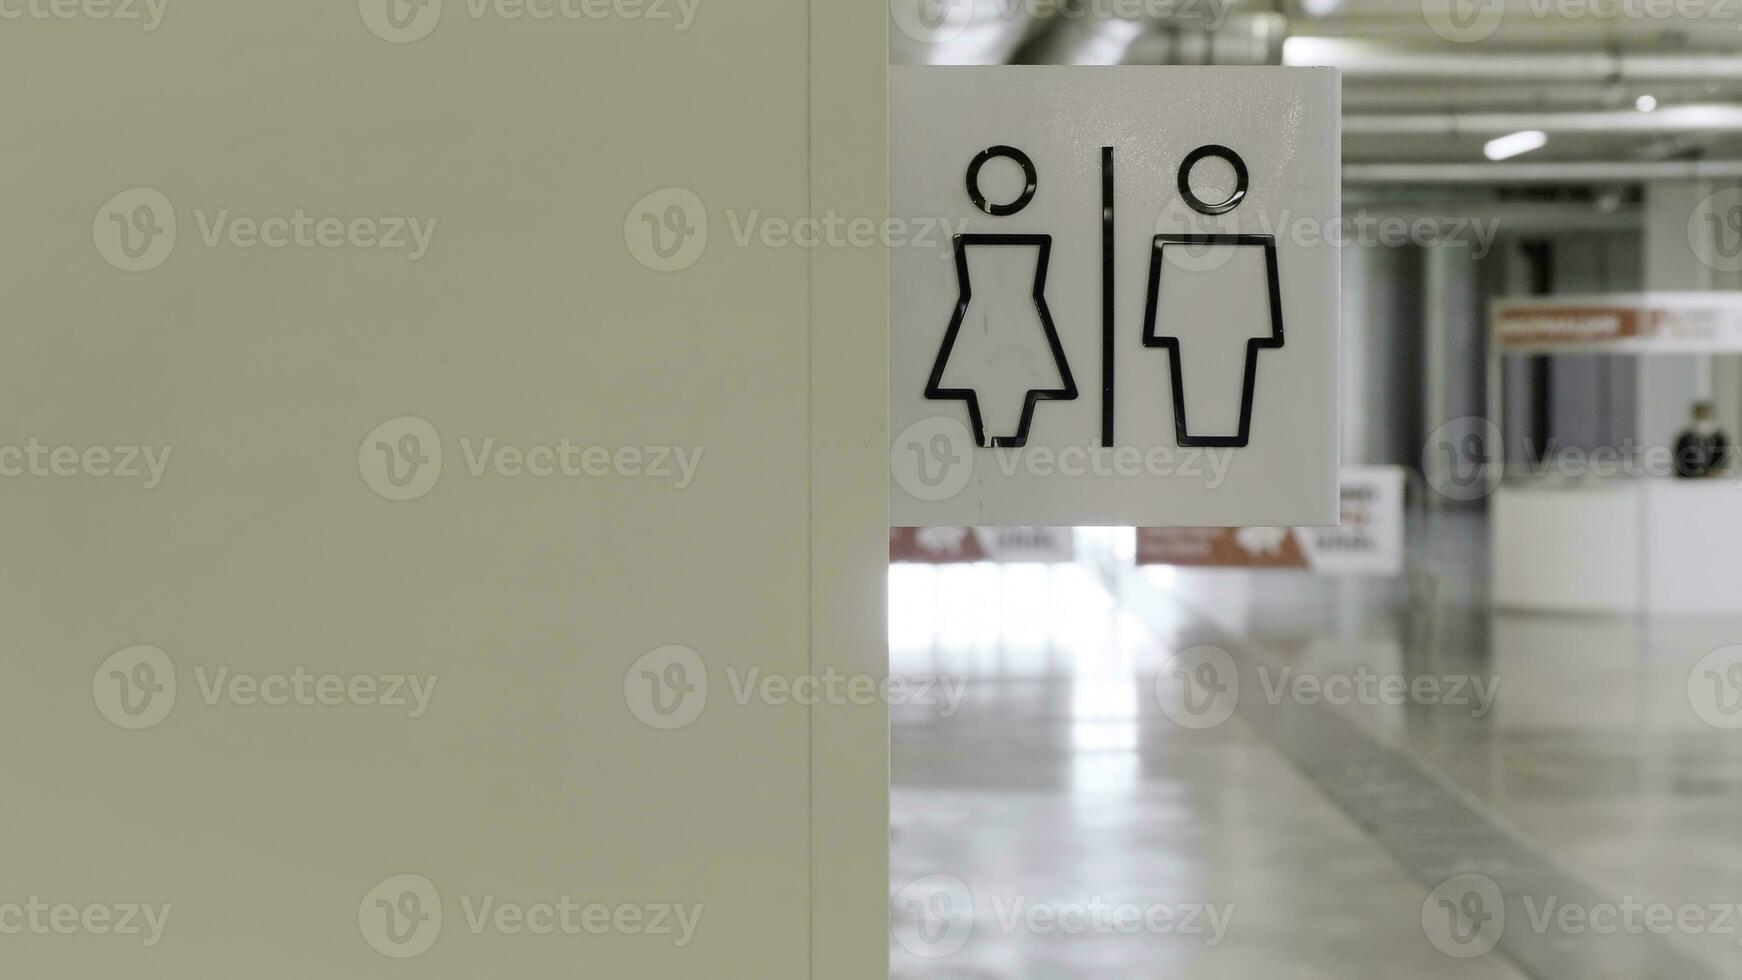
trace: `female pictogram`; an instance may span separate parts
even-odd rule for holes
[[[961,234],[953,239],[959,298],[927,382],[924,396],[931,400],[959,400],[965,402],[975,443],[982,448],[1025,446],[1038,402],[1042,400],[1073,400],[1079,394],[1044,297],[1052,237],[1046,234]],[[1016,215],[1032,201],[1037,187],[1037,175],[1031,159],[1017,148],[995,145],[976,156],[967,170],[967,190],[976,208],[993,217]],[[1042,382],[1025,390],[1015,434],[988,437],[977,392],[981,387],[1008,388],[1012,380]],[[970,281],[970,250],[976,248],[1022,249],[1033,252],[1032,277],[1009,275],[1008,268],[977,298]],[[981,171],[989,161],[1001,158],[1017,164],[1026,184],[1011,202],[991,203],[980,186]],[[1036,357],[1035,330],[1046,340],[1046,359]],[[1005,289],[1028,289],[1028,295],[1015,304]],[[970,328],[964,340],[964,324]]]
[[[1177,442],[1181,447],[1244,447],[1249,444],[1259,351],[1284,346],[1284,328],[1275,237],[1262,234],[1159,234],[1153,240],[1143,338],[1144,346],[1166,348],[1170,356],[1172,395]],[[1187,351],[1183,351],[1179,333],[1158,334],[1164,252],[1168,245],[1192,248],[1217,247],[1255,247],[1263,249],[1268,297],[1268,323],[1224,325],[1230,329],[1255,328],[1258,333],[1248,337],[1239,385],[1241,392],[1237,433],[1232,435],[1192,435],[1186,413],[1185,378],[1189,373],[1197,384],[1234,384],[1234,378],[1219,379],[1207,376],[1208,372],[1186,370]],[[1245,199],[1249,186],[1249,171],[1239,154],[1225,146],[1212,144],[1198,147],[1185,158],[1178,171],[1178,191],[1187,205],[1202,215],[1219,215],[1232,211]],[[1223,202],[1208,203],[1199,198],[1189,183],[1193,168],[1208,157],[1223,160],[1234,170],[1235,187]],[[1175,275],[1190,275],[1192,270],[1175,268]]]

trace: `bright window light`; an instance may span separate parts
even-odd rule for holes
[[[1489,160],[1496,161],[1508,159],[1540,148],[1547,143],[1547,135],[1541,131],[1530,130],[1517,132],[1491,140],[1485,144],[1484,153]]]

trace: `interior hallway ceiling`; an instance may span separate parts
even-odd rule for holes
[[[1433,182],[1597,183],[1681,176],[1737,176],[1742,165],[1742,0],[892,0],[891,59],[896,63],[1333,65],[1344,70],[1344,158],[1354,183],[1410,183],[1410,166],[1429,164],[1439,169],[1419,173]],[[1546,145],[1499,165],[1484,159],[1484,144],[1498,136],[1532,130],[1546,134]],[[1571,162],[1602,167],[1559,177],[1536,174],[1529,167]]]

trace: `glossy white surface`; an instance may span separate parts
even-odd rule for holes
[[[1735,476],[1699,480],[1653,481],[1646,487],[1646,608],[1656,613],[1679,616],[1742,616],[1742,514],[1742,486]]]
[[[1492,581],[1494,602],[1499,608],[1563,612],[1628,613],[1642,609],[1644,578],[1643,553],[1643,489],[1639,481],[1613,481],[1602,485],[1558,487],[1499,487],[1493,495]]]
[[[1431,551],[1413,553],[1417,582],[1330,579],[1289,573],[1143,571],[1157,599],[1142,615],[1108,596],[1099,570],[1078,566],[899,568],[891,576],[893,666],[904,672],[960,672],[969,686],[955,715],[899,707],[894,713],[892,890],[932,873],[958,875],[973,894],[977,930],[960,952],[932,959],[892,945],[896,977],[1144,977],[1281,978],[1524,977],[1505,946],[1470,960],[1445,956],[1426,939],[1419,916],[1434,883],[1422,874],[1421,852],[1447,867],[1480,866],[1496,849],[1552,871],[1536,902],[1585,894],[1671,906],[1721,907],[1742,892],[1742,686],[1696,703],[1712,652],[1742,641],[1742,619],[1650,625],[1628,619],[1488,612],[1482,522],[1440,515]],[[1182,730],[1158,702],[1151,682],[1169,652],[1203,642],[1228,643],[1272,668],[1327,675],[1468,676],[1499,684],[1487,705],[1269,705],[1242,692],[1243,712],[1209,731]],[[1544,979],[1688,980],[1742,976],[1736,936],[1683,930],[1649,938],[1536,931],[1521,910],[1506,929],[1533,951]],[[1113,901],[1235,904],[1225,941],[1213,947],[1178,936],[1062,936],[1000,926],[997,910],[1015,896],[1067,905],[1099,894]],[[1357,747],[1394,756],[1424,785],[1451,791],[1470,816],[1449,829],[1405,787],[1355,821],[1344,802],[1378,775],[1300,761]],[[1349,739],[1315,744],[1277,743],[1276,715],[1292,711],[1318,723],[1335,718]]]
[[[892,523],[900,526],[1033,524],[1289,526],[1335,523],[1337,501],[1339,252],[1328,240],[1340,215],[1338,78],[1327,69],[1200,67],[909,67],[890,68],[891,213],[915,234],[890,249]],[[1249,445],[1205,451],[1181,446],[1176,434],[1170,353],[1144,344],[1152,259],[1158,234],[1262,235],[1274,238],[1284,344],[1257,352]],[[1078,397],[1037,401],[1024,449],[975,448],[965,402],[924,396],[961,294],[951,235],[1050,235],[1049,263],[1041,289]],[[1246,242],[1171,249],[1162,265],[1155,334],[1180,341],[1189,433],[1194,438],[1237,434],[1248,340],[1273,335],[1263,245]],[[971,296],[943,375],[944,387],[976,390],[987,438],[1016,435],[1026,392],[1064,387],[1061,366],[1047,345],[1034,303],[1036,245],[966,244]],[[1193,151],[1214,143],[1241,157],[1250,177],[1244,199],[1226,213],[1206,216],[1189,208],[1178,187],[1181,166]],[[995,217],[974,207],[966,177],[976,155],[999,145],[1013,147],[1033,162],[1033,199],[1016,214]],[[1114,443],[1125,459],[1102,458],[1103,324],[1103,147],[1114,152]],[[1021,170],[1008,159],[992,159],[979,173],[988,204],[1017,202],[1024,187]],[[1194,193],[1214,205],[1233,192],[1233,168],[1213,157],[1190,168]]]
[[[1282,758],[1237,721],[1200,733],[1176,727],[1160,710],[1149,683],[1170,645],[1191,634],[1187,620],[1175,636],[1160,637],[1119,609],[1082,566],[953,567],[900,566],[891,573],[893,668],[908,673],[960,672],[968,684],[958,713],[899,707],[893,712],[892,892],[897,894],[892,975],[899,978],[1320,978],[1391,980],[1401,977],[1515,980],[1523,976],[1498,957],[1463,962],[1443,956],[1424,940],[1419,920],[1426,890]],[[1066,935],[1020,918],[1004,924],[1016,902],[1068,910],[1098,900],[1115,905],[1232,905],[1224,939],[1148,932]],[[972,898],[973,934],[958,951],[934,957],[902,945],[919,914],[905,905],[913,882],[941,874],[958,878]]]
[[[1492,554],[1493,598],[1497,608],[1521,611],[1619,613],[1638,611],[1650,616],[1679,617],[1742,616],[1742,507],[1742,487],[1733,476],[1698,480],[1634,479],[1563,487],[1501,486],[1493,496]]]

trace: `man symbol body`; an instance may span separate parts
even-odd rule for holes
[[[1149,272],[1143,338],[1145,346],[1169,351],[1176,440],[1181,447],[1244,447],[1249,444],[1260,351],[1284,346],[1284,331],[1275,236],[1256,234],[1158,234],[1154,238]],[[1263,286],[1267,301],[1259,323],[1243,324],[1227,313],[1240,301],[1252,295],[1243,290],[1221,293],[1209,301],[1184,304],[1199,317],[1207,304],[1217,311],[1214,340],[1238,343],[1228,332],[1246,327],[1244,357],[1229,364],[1209,349],[1211,337],[1196,337],[1191,344],[1182,343],[1178,311],[1164,311],[1164,269],[1171,266],[1177,275],[1194,275],[1191,265],[1170,262],[1168,249],[1259,249],[1264,261]],[[1235,209],[1245,197],[1250,176],[1241,157],[1228,147],[1212,144],[1199,147],[1186,157],[1179,170],[1179,192],[1186,203],[1199,214],[1218,215]],[[1191,426],[1188,421],[1187,379],[1212,391],[1238,391],[1240,408],[1232,432],[1209,433],[1210,425]],[[1196,163],[1211,157],[1224,160],[1234,169],[1235,187],[1226,200],[1212,205],[1199,199],[1190,186],[1190,175]],[[1174,323],[1169,333],[1160,332],[1163,323]]]

